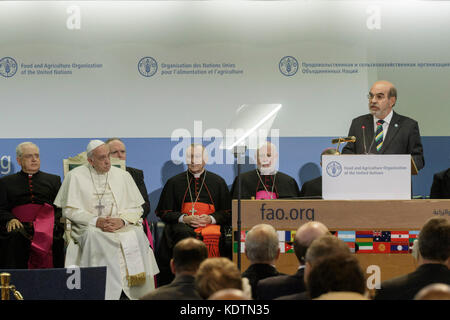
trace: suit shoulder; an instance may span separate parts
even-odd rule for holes
[[[143,170],[137,169],[138,168],[128,167],[127,165],[126,170],[126,171],[130,173],[131,174],[137,174],[141,175],[143,174]]]
[[[42,176],[49,179],[58,180],[60,181],[61,179],[62,178],[58,175],[44,172],[41,171]]]
[[[278,172],[278,176],[279,175],[283,178],[287,180],[294,181],[295,181],[295,179],[289,175],[282,172]]]

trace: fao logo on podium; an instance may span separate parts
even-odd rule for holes
[[[291,56],[285,56],[280,60],[279,65],[279,69],[282,74],[286,76],[292,76],[296,74],[298,70],[299,66],[297,59]]]
[[[338,177],[342,172],[342,167],[339,163],[335,161],[332,161],[327,165],[326,170],[327,174],[332,177]]]
[[[158,65],[155,59],[151,57],[144,57],[139,61],[138,66],[138,70],[141,75],[145,77],[151,77],[157,72],[158,66]]]
[[[14,58],[9,57],[5,57],[1,59],[0,60],[0,75],[7,78],[13,77],[16,73],[18,68],[17,63]]]

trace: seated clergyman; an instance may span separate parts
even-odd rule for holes
[[[69,244],[66,256],[66,266],[77,265],[81,267],[107,266],[106,293],[106,299],[119,299],[123,294],[132,299],[137,299],[155,288],[153,276],[159,272],[153,252],[145,235],[141,224],[142,206],[144,201],[135,183],[129,173],[124,170],[111,166],[109,147],[103,142],[99,140],[92,140],[87,147],[88,164],[73,169],[67,175],[55,201],[56,206],[63,208],[63,216],[70,220],[72,224],[71,236],[73,240]]]

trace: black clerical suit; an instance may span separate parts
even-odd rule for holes
[[[442,171],[433,175],[433,181],[430,193],[430,198],[433,199],[450,199],[450,167],[449,169]]]
[[[277,172],[276,175],[258,175],[257,170],[252,170],[241,174],[241,199],[250,199],[256,196],[257,191],[267,191],[275,193],[278,198],[290,198],[299,196],[299,190],[297,182],[290,176],[281,172]],[[237,177],[236,176],[231,190],[232,198],[236,199],[238,198]],[[275,181],[275,184],[272,182]]]
[[[129,172],[137,186],[145,202],[142,206],[143,210],[143,217],[145,218],[149,214],[151,209],[148,195],[146,187],[144,180],[144,176],[143,171],[135,168],[130,167],[126,167],[126,171]]]
[[[224,180],[216,174],[206,170],[197,178],[188,170],[169,179],[165,185],[161,194],[155,213],[165,224],[164,230],[158,250],[157,259],[160,270],[158,277],[158,285],[166,284],[173,280],[173,275],[170,270],[169,263],[172,256],[172,250],[176,243],[181,240],[188,237],[199,237],[193,227],[178,221],[183,214],[181,211],[184,204],[189,202],[194,203],[196,198],[198,203],[213,204],[216,212],[209,214],[216,220],[216,225],[220,226],[221,237],[219,243],[220,255],[223,256],[231,257],[231,246],[225,238],[226,234],[230,233],[228,229],[231,227],[231,200],[228,188]],[[188,186],[189,180],[190,192]]]
[[[422,169],[425,163],[418,123],[412,119],[393,112],[392,118],[389,124],[387,133],[383,139],[383,144],[380,151],[376,151],[374,124],[374,119],[372,114],[367,114],[353,119],[348,136],[356,136],[356,141],[347,143],[342,150],[342,154],[363,154],[367,153],[376,154],[411,154],[418,170]]]
[[[313,198],[311,199],[317,198],[321,198],[322,196],[322,176],[320,176],[316,178],[303,183],[300,192],[300,197],[303,198]]]
[[[9,221],[15,217],[12,211],[15,207],[27,204],[47,204],[53,206],[54,212],[53,245],[52,244],[53,260],[53,264],[55,268],[64,267],[64,241],[62,237],[64,232],[64,227],[60,220],[62,214],[61,210],[53,205],[53,203],[61,185],[61,177],[51,174],[39,171],[31,176],[22,171],[5,177],[0,179],[0,237],[1,247],[0,268],[28,268],[27,262],[28,262],[30,247],[30,239],[34,232],[33,223],[23,222],[24,228],[17,229],[8,233],[6,227]]]

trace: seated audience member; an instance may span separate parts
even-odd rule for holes
[[[257,169],[240,174],[241,184],[241,199],[250,199],[253,197],[256,199],[268,199],[290,198],[299,196],[299,190],[297,182],[290,176],[277,170],[278,160],[278,153],[275,145],[269,142],[267,142],[257,150]],[[231,189],[231,194],[233,199],[238,199],[238,187],[237,189],[238,180],[236,176]]]
[[[305,198],[322,198],[322,176],[320,176],[316,178],[305,182],[302,185],[300,193],[300,197]],[[321,157],[320,166],[322,166],[322,159],[323,155],[333,155],[337,154],[337,150],[333,148],[327,148],[321,153]]]
[[[433,179],[433,181],[430,193],[430,198],[433,199],[450,199],[450,168],[447,169],[438,173],[434,174]]]
[[[257,224],[247,233],[245,241],[245,253],[251,265],[243,272],[242,277],[248,278],[252,291],[252,297],[255,298],[257,294],[256,290],[258,281],[270,277],[282,274],[276,269],[275,264],[279,257],[280,252],[278,235],[273,226],[266,224]]]
[[[64,227],[60,220],[62,214],[61,210],[52,205],[61,185],[61,180],[59,176],[40,171],[40,152],[38,146],[31,142],[23,142],[16,147],[16,159],[21,168],[19,172],[0,178],[0,268],[15,269],[27,269],[60,268],[64,267],[64,242],[63,237]]]
[[[322,258],[317,261],[306,279],[306,285],[311,299],[326,300],[367,300],[364,296],[366,288],[365,278],[362,270],[356,257],[350,254],[346,253],[344,254],[334,254]]]
[[[435,283],[427,286],[419,291],[414,298],[414,300],[450,300],[450,286],[446,284],[439,283]]]
[[[235,289],[243,290],[243,281],[239,270],[233,262],[227,258],[219,257],[221,258],[209,258],[202,262],[196,274],[195,281],[200,296],[204,299],[208,299],[213,294],[222,289],[232,288]]]
[[[194,238],[187,238],[178,242],[175,246],[173,252],[173,257],[170,262],[171,269],[175,276],[174,280],[169,284],[160,287],[141,298],[141,300],[202,300],[195,286],[195,275],[201,263],[208,257],[208,253],[206,245],[201,241]]]
[[[420,231],[418,243],[418,268],[412,273],[382,282],[381,288],[376,291],[375,300],[411,300],[421,289],[430,284],[439,283],[450,284],[450,271],[446,264],[450,256],[450,222],[444,218],[430,218]]]
[[[320,259],[328,257],[332,255],[347,255],[351,256],[350,250],[345,242],[331,235],[324,235],[314,240],[311,244],[307,250],[305,258],[305,262],[304,279],[306,284],[309,274],[314,268]],[[298,293],[279,297],[274,300],[305,300],[310,299],[309,292],[305,290],[305,292]]]
[[[313,240],[329,233],[328,228],[323,224],[319,222],[308,222],[297,229],[294,241],[294,248],[295,254],[299,262],[299,267],[296,273],[292,275],[281,275],[267,278],[259,281],[257,285],[256,299],[263,300],[271,300],[278,297],[302,292],[306,290],[304,280],[305,258],[306,252]]]

